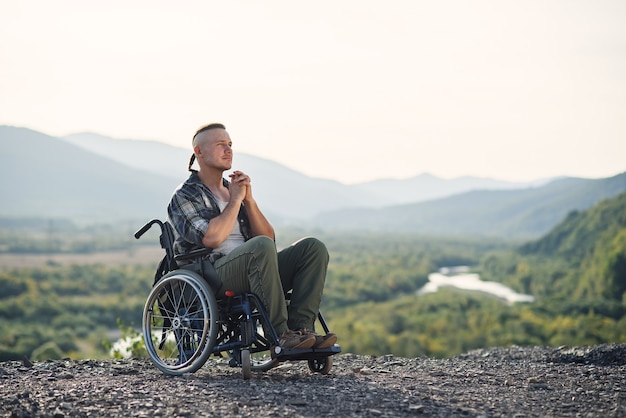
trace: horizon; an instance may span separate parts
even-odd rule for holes
[[[278,0],[256,3],[240,0],[218,5],[197,0],[175,5],[141,0],[131,3],[115,0],[102,5],[72,0],[27,0],[0,4],[0,45],[4,58],[0,73],[0,124],[29,128],[56,137],[87,131],[113,138],[155,141],[190,149],[191,136],[200,125],[216,121],[226,124],[236,151],[275,161],[308,176],[355,184],[386,178],[407,179],[426,173],[442,178],[477,177],[519,182],[558,177],[606,178],[626,171],[626,123],[626,52],[626,3],[619,0],[518,2],[503,0],[425,2],[321,1],[312,6]]]

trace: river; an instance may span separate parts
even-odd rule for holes
[[[455,267],[445,267],[436,272],[429,274],[429,282],[416,292],[422,294],[437,292],[442,287],[452,287],[465,290],[475,291],[491,295],[510,303],[523,302],[527,303],[534,302],[535,298],[531,295],[517,293],[511,289],[505,286],[500,283],[480,280],[479,274],[469,273],[469,268],[465,266],[459,266]]]

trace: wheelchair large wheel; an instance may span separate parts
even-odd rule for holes
[[[212,351],[216,341],[218,310],[214,295],[203,279],[195,273],[185,270],[175,270],[165,275],[151,290],[143,312],[143,333],[146,349],[155,366],[163,372],[170,375],[180,375],[194,372],[203,366]]]

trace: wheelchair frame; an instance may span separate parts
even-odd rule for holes
[[[166,254],[157,269],[154,282],[143,310],[142,331],[147,351],[154,365],[167,375],[180,375],[197,371],[205,364],[211,354],[222,358],[224,352],[230,357],[229,366],[241,367],[243,379],[249,379],[254,371],[264,372],[276,366],[281,362],[307,360],[310,371],[324,374],[329,373],[332,367],[332,355],[342,352],[339,345],[323,348],[298,349],[281,347],[277,333],[271,324],[266,309],[258,296],[250,292],[239,294],[229,291],[219,297],[215,294],[218,289],[210,285],[210,279],[185,268],[186,264],[179,267],[179,261],[199,262],[210,253],[211,249],[202,249],[180,257],[173,256],[174,232],[169,223],[154,218],[133,235],[138,239],[155,224],[159,225],[161,232],[159,241]],[[319,311],[317,318],[325,333],[329,332],[328,325]]]

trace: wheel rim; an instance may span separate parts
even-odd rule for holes
[[[212,323],[216,315],[215,303],[211,303],[211,294],[199,278],[186,273],[168,274],[152,289],[144,310],[143,327],[146,348],[154,364],[161,370],[169,374],[181,374],[195,371],[203,365],[209,355],[214,343],[216,330]]]

